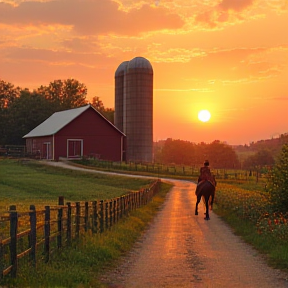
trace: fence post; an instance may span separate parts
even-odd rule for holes
[[[93,217],[92,222],[92,233],[97,233],[97,201],[93,201],[92,203],[92,207],[93,213],[92,212]]]
[[[11,237],[10,246],[10,259],[12,267],[11,272],[11,277],[15,278],[17,274],[17,234],[18,218],[18,214],[16,210],[16,205],[11,205],[10,208],[10,239]]]
[[[45,242],[44,246],[45,262],[48,262],[50,257],[50,206],[45,206],[45,221],[44,232]]]
[[[113,224],[113,201],[112,198],[109,202],[109,212],[110,224],[110,228]]]
[[[115,225],[116,221],[117,218],[115,217],[117,217],[116,212],[117,214],[116,210],[117,212],[117,201],[115,198],[113,201],[113,222]]]
[[[109,221],[108,207],[108,203],[109,202],[105,201],[105,228],[108,229],[109,225],[108,219]]]
[[[63,209],[61,206],[58,210],[58,230],[57,243],[57,247],[60,248],[62,247],[62,223]],[[64,205],[64,198],[63,196],[59,196],[58,201],[58,205]]]
[[[67,208],[68,206],[67,211],[67,241],[68,245],[70,245],[72,241],[72,213],[71,202],[67,202]]]
[[[124,196],[120,196],[120,200],[119,211],[119,217],[122,218],[123,214],[123,208],[124,210],[123,203]]]
[[[104,202],[102,199],[100,202],[100,233],[104,232]]]
[[[76,202],[76,229],[75,234],[76,232],[76,238],[80,237],[79,236],[80,230],[80,202]]]
[[[31,250],[30,255],[30,259],[32,262],[33,266],[37,267],[36,266],[36,222],[36,210],[35,205],[30,205],[30,210],[29,214],[30,218],[30,232],[29,239]]]
[[[85,229],[85,232],[89,231],[88,230],[89,223],[88,219],[89,211],[89,204],[86,200],[85,205],[85,214],[84,218],[85,222],[85,227],[84,225]]]

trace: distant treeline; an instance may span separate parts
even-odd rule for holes
[[[87,89],[85,85],[74,79],[60,80],[55,80],[47,86],[41,86],[31,92],[28,88],[23,89],[5,81],[0,79],[0,148],[6,145],[26,145],[22,137],[56,112],[79,107],[87,104]],[[264,140],[253,142],[247,145],[232,146],[218,140],[216,140],[211,143],[195,143],[178,139],[177,140],[169,138],[165,140],[154,143],[154,162],[157,163],[196,166],[202,165],[205,159],[209,160],[213,168],[218,169],[252,169],[274,165],[276,158],[284,144],[288,142],[288,132],[274,139]],[[110,108],[105,108],[100,98],[96,96],[92,98],[91,105],[101,113],[112,123],[114,123],[114,109]]]
[[[154,144],[154,158],[156,163],[161,163],[165,164],[172,163],[180,165],[194,165],[196,166],[203,165],[205,159],[208,159],[213,167],[213,168],[217,169],[230,168],[240,168],[240,163],[237,155],[235,151],[231,146],[217,140],[209,144],[203,143],[196,144],[188,141],[178,140],[174,140],[170,138],[164,141],[160,141]]]
[[[179,165],[202,165],[205,159],[209,160],[212,167],[216,169],[249,169],[266,170],[273,166],[284,144],[288,143],[288,134],[282,134],[278,139],[263,140],[247,145],[232,146],[218,140],[216,140],[211,143],[195,143],[187,141],[170,139],[172,138],[154,143],[154,148],[155,162],[164,164],[173,163]]]

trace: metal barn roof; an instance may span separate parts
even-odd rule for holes
[[[23,138],[37,137],[54,135],[55,134],[60,130],[85,111],[90,108],[90,107],[104,119],[112,126],[122,134],[125,136],[125,134],[121,131],[108,120],[100,113],[89,104],[88,105],[81,107],[58,112],[56,112],[35,128],[28,133]]]
[[[53,114],[43,122],[24,136],[23,137],[23,138],[36,137],[53,135],[56,133],[73,120],[85,111],[90,107],[92,106],[88,105],[87,105],[82,107],[63,111],[57,112]]]

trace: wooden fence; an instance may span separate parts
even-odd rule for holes
[[[35,268],[39,257],[43,261],[48,262],[51,254],[56,250],[64,246],[70,245],[72,241],[78,238],[85,232],[96,233],[102,233],[118,222],[123,216],[127,216],[130,211],[148,203],[157,192],[160,184],[159,179],[148,187],[135,192],[131,192],[123,196],[107,200],[86,202],[64,203],[64,198],[59,196],[58,206],[47,206],[42,210],[36,210],[35,205],[30,205],[30,211],[24,212],[18,212],[15,205],[10,206],[9,215],[0,217],[0,227],[1,231],[0,238],[0,279],[9,274],[13,277],[16,277],[20,258],[26,258]],[[36,253],[39,251],[43,253]]]
[[[182,176],[197,180],[199,175],[201,164],[197,165],[188,166],[180,165],[168,165],[152,163],[141,163],[131,162],[127,163],[123,162],[116,162],[94,159],[90,159],[82,158],[84,159],[74,162],[88,166],[96,167],[110,171],[120,170],[121,171],[129,171],[153,174],[158,177],[164,177],[168,175],[178,176],[182,177]],[[251,170],[227,169],[216,169],[212,168],[211,170],[215,176],[219,180],[230,180],[251,181],[266,180],[268,175],[268,167],[262,167],[262,169],[257,169]],[[265,172],[261,171],[263,169]]]

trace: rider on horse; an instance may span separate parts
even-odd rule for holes
[[[200,168],[200,176],[198,178],[198,182],[197,187],[195,192],[196,196],[199,189],[200,186],[201,188],[201,183],[202,185],[205,181],[209,181],[214,187],[216,187],[216,183],[215,176],[211,173],[209,165],[209,161],[207,160],[204,161],[204,166]]]

